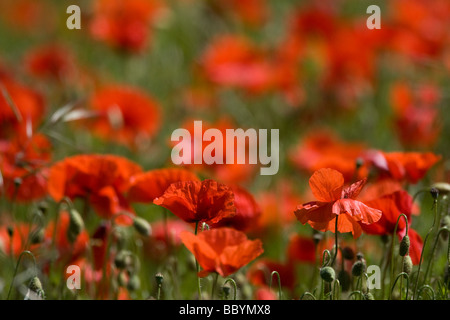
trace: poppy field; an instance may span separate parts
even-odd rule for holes
[[[373,3],[357,0],[99,0],[62,1],[8,0],[0,2],[0,300],[446,300],[450,299],[450,115],[450,2],[446,0],[378,0]]]

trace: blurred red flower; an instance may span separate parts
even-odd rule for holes
[[[42,198],[47,195],[47,178],[48,170],[47,166],[51,159],[52,146],[49,140],[43,134],[34,134],[30,138],[21,136],[18,134],[14,139],[0,143],[0,170],[3,180],[3,188],[6,195],[9,199],[13,199],[20,202],[30,202]]]
[[[14,136],[18,134],[23,135],[28,131],[38,126],[42,119],[45,111],[44,99],[38,92],[10,78],[0,79],[0,139],[6,139]]]
[[[361,234],[362,230],[359,222],[366,224],[370,224],[379,220],[382,214],[381,211],[369,207],[360,201],[354,200],[358,195],[365,184],[365,180],[361,180],[344,188],[344,178],[341,173],[333,169],[325,168],[317,171],[310,177],[309,184],[314,195],[318,201],[309,202],[298,206],[295,212],[297,219],[303,224],[309,223],[315,229],[319,231],[328,231],[336,232],[335,227],[336,220],[339,216],[337,227],[337,231],[342,233],[351,232],[354,238],[358,238]]]
[[[30,50],[25,57],[25,67],[30,74],[38,78],[55,80],[59,82],[63,82],[70,81],[75,75],[76,68],[75,64],[75,60],[70,51],[65,47],[59,44],[48,44],[36,47]]]
[[[127,199],[131,202],[151,203],[156,198],[162,196],[168,187],[173,183],[181,181],[200,181],[196,174],[181,168],[166,168],[162,169],[157,169],[145,172],[139,173],[131,177],[130,184],[127,193]]]
[[[236,208],[236,214],[232,217],[224,218],[216,223],[211,225],[212,228],[227,226],[245,232],[249,232],[255,230],[258,226],[259,219],[261,215],[261,209],[251,193],[242,187],[235,185],[230,186],[234,195],[234,204]]]
[[[136,174],[142,172],[141,168],[136,164],[125,158],[119,156],[109,155],[101,155],[94,154],[90,155],[80,155],[69,157],[53,165],[50,169],[48,183],[48,191],[51,197],[56,201],[61,201],[65,196],[71,199],[82,197],[94,207],[97,214],[104,218],[111,218],[122,211],[133,212],[133,211],[123,194],[128,189],[131,177]],[[122,215],[117,221],[126,222],[130,222],[129,218]]]
[[[364,155],[365,162],[367,162],[378,170],[380,177],[388,177],[403,182],[415,184],[424,177],[431,168],[442,159],[442,156],[429,152],[385,152],[377,150],[369,150]]]
[[[312,173],[322,168],[329,168],[334,169],[342,173],[346,182],[350,182],[356,178],[362,178],[367,175],[367,171],[365,167],[360,167],[357,173],[357,161],[361,158],[366,147],[363,143],[353,142],[345,142],[338,138],[331,132],[327,130],[319,130],[311,132],[305,136],[302,140],[290,153],[290,159],[296,167],[309,173]]]
[[[312,238],[297,234],[293,234],[295,235],[290,236],[288,245],[287,252],[288,257],[291,262],[295,261],[303,263],[312,263],[312,264],[316,263],[316,246]]]
[[[186,231],[181,233],[180,236],[185,246],[192,252],[203,269],[199,273],[200,278],[206,276],[212,272],[216,272],[224,277],[234,273],[249,263],[263,253],[262,242],[258,239],[250,241],[244,233],[231,228],[224,227],[222,228],[216,228],[201,232],[197,235]]]
[[[134,52],[142,51],[147,45],[150,35],[150,26],[155,17],[162,5],[162,1],[150,0],[96,0],[94,4],[94,14],[89,26],[91,34],[94,38],[102,41],[113,47],[127,51]]]
[[[183,181],[171,184],[167,189],[162,196],[155,199],[154,203],[168,209],[174,214],[186,222],[191,223],[204,222],[210,224],[216,223],[222,219],[234,216],[236,212],[234,201],[234,195],[231,189],[224,184],[209,179],[202,181]]]
[[[281,286],[288,288],[291,290],[295,288],[296,284],[296,277],[293,265],[289,263],[285,264],[266,258],[262,258],[252,264],[247,272],[247,277],[252,284],[258,286],[269,286],[270,282],[270,278],[273,271],[277,271],[280,277]],[[276,275],[273,275],[272,283],[275,284],[277,283]]]
[[[90,101],[91,108],[98,113],[98,116],[90,122],[93,131],[104,139],[118,142],[134,148],[141,142],[145,142],[154,137],[161,125],[161,113],[159,104],[149,95],[140,89],[128,86],[113,85],[102,88],[95,92]]]

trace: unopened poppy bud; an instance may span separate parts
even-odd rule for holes
[[[362,158],[358,157],[356,160],[355,166],[356,164],[356,169],[358,169],[364,165],[364,160]]]
[[[316,245],[321,241],[323,237],[322,233],[316,232],[315,232],[313,236],[313,240]]]
[[[335,280],[335,272],[333,268],[328,266],[326,267],[321,268],[320,273],[321,278],[326,282],[330,282],[329,283]]]
[[[403,261],[402,271],[408,274],[408,275],[411,274],[413,268],[413,264],[410,256],[409,255],[405,255]]]
[[[49,206],[47,202],[48,201],[41,201],[38,205],[38,210],[39,210],[45,215],[47,213]]]
[[[149,223],[144,219],[140,217],[135,217],[133,221],[133,225],[137,232],[138,231],[141,235],[146,236],[150,236],[151,232],[151,227]]]
[[[44,296],[44,291],[42,287],[42,284],[40,280],[37,276],[36,276],[31,279],[31,280],[28,287],[29,287],[29,289],[37,294],[42,297]]]
[[[450,229],[450,215],[446,215],[442,220],[441,225],[441,227],[446,227],[446,228]]]
[[[400,256],[406,256],[409,252],[410,244],[410,240],[408,235],[405,235],[402,239],[399,246],[399,252]]]
[[[430,189],[430,193],[434,200],[438,200],[437,199],[439,195],[439,190],[437,188],[433,187]]]
[[[137,274],[133,274],[129,279],[127,285],[127,289],[130,291],[135,291],[139,289],[141,284],[141,283],[140,279]]]
[[[375,300],[375,299],[372,293],[368,292],[363,294],[363,299],[366,300]]]
[[[433,183],[432,187],[438,190],[440,194],[441,194],[445,195],[450,193],[450,184],[445,182],[444,182]]]
[[[358,252],[356,256],[357,260],[363,260],[364,256],[361,252]]]
[[[67,235],[68,239],[71,243],[75,242],[78,236],[84,228],[84,223],[82,218],[78,211],[74,209],[70,209],[72,210],[69,210],[69,226],[67,231]]]
[[[131,252],[126,250],[120,250],[117,254],[114,259],[114,263],[117,269],[124,269],[127,265],[129,261],[129,258],[131,254]]]
[[[353,264],[352,269],[352,275],[356,277],[362,276],[366,269],[366,265],[364,261],[362,260],[358,260]]]
[[[31,242],[32,244],[36,244],[40,243],[44,240],[45,234],[44,228],[43,230],[42,228],[40,229],[34,233],[33,234],[31,238]]]
[[[353,249],[347,246],[342,249],[342,254],[343,258],[349,260],[353,260],[355,256]]]
[[[161,273],[157,273],[155,276],[155,279],[158,286],[161,286],[163,283],[164,278],[162,274]]]

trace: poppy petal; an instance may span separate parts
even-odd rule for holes
[[[342,174],[338,171],[329,168],[325,168],[317,171],[310,177],[309,184],[311,189],[316,199],[322,202],[331,202],[337,200],[341,198],[341,194],[344,183],[344,178]]]

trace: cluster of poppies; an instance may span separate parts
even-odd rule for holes
[[[17,0],[0,3],[0,279],[0,298],[59,299],[233,299],[261,299],[448,299],[450,273],[448,251],[450,174],[448,140],[450,122],[443,109],[450,101],[444,90],[450,81],[450,2],[446,0],[394,0],[381,4],[381,29],[366,28],[367,11],[358,0],[313,0],[304,2],[256,0],[93,0],[80,3],[81,29],[67,30],[65,4],[52,1]],[[202,131],[213,129],[224,134],[229,129],[278,129],[280,133],[280,171],[274,176],[259,176],[258,164],[173,164],[171,160],[171,133],[178,127],[194,132],[194,120],[202,120]],[[371,287],[368,265],[380,266],[380,287]],[[227,145],[213,156],[226,159]],[[79,275],[69,273],[74,265],[80,269]]]

